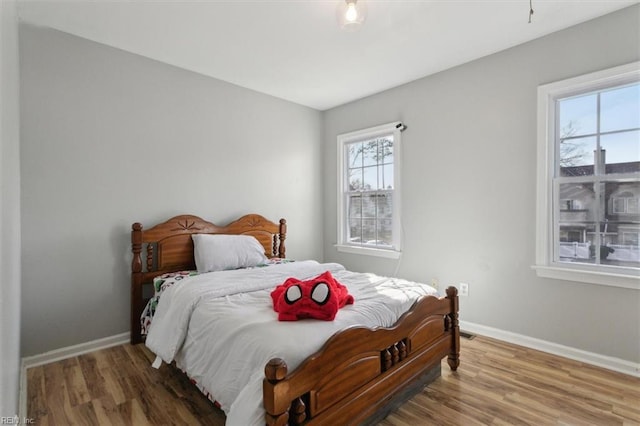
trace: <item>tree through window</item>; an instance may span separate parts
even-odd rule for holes
[[[344,246],[399,251],[399,235],[398,229],[399,204],[397,175],[400,131],[392,124],[338,136],[342,175],[340,181],[340,203],[339,246]]]

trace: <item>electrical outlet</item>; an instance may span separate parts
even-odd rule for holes
[[[431,287],[435,288],[437,291],[439,288],[439,280],[436,278],[432,278],[431,281]]]
[[[459,283],[458,289],[459,291],[458,292],[459,296],[468,296],[469,294],[469,285],[466,283]]]

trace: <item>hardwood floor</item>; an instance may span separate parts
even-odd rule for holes
[[[640,425],[640,379],[537,351],[482,337],[469,340],[462,339],[461,366],[454,374],[443,366],[441,377],[382,422],[381,426],[398,426],[424,424],[425,419],[434,419],[432,424],[451,425],[552,425],[556,424],[577,425]]]
[[[462,339],[461,365],[457,372],[451,372],[444,361],[442,368],[442,376],[381,422],[379,426],[430,425],[624,425],[640,425],[640,379],[491,339],[479,336],[472,340]],[[159,371],[149,367],[154,356],[142,345],[131,346],[127,344],[32,368],[27,371],[28,389],[28,415],[36,425],[224,425],[224,415],[197,390],[181,372],[164,364]]]

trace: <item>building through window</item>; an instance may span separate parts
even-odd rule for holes
[[[640,72],[636,63],[630,66],[543,86],[539,90],[539,142],[538,241],[537,262],[546,277],[544,267],[567,268],[566,271],[587,271],[594,277],[593,273],[639,276],[640,264],[640,248],[637,236],[640,232]],[[572,279],[566,273],[563,278]]]

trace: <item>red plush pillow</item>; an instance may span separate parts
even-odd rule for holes
[[[354,298],[348,292],[347,288],[336,280],[328,270],[322,274],[305,282],[295,278],[289,278],[275,289],[271,294],[274,309],[278,314],[278,321],[293,321],[306,318],[313,318],[328,321],[334,320],[338,310],[346,305],[354,303]]]

